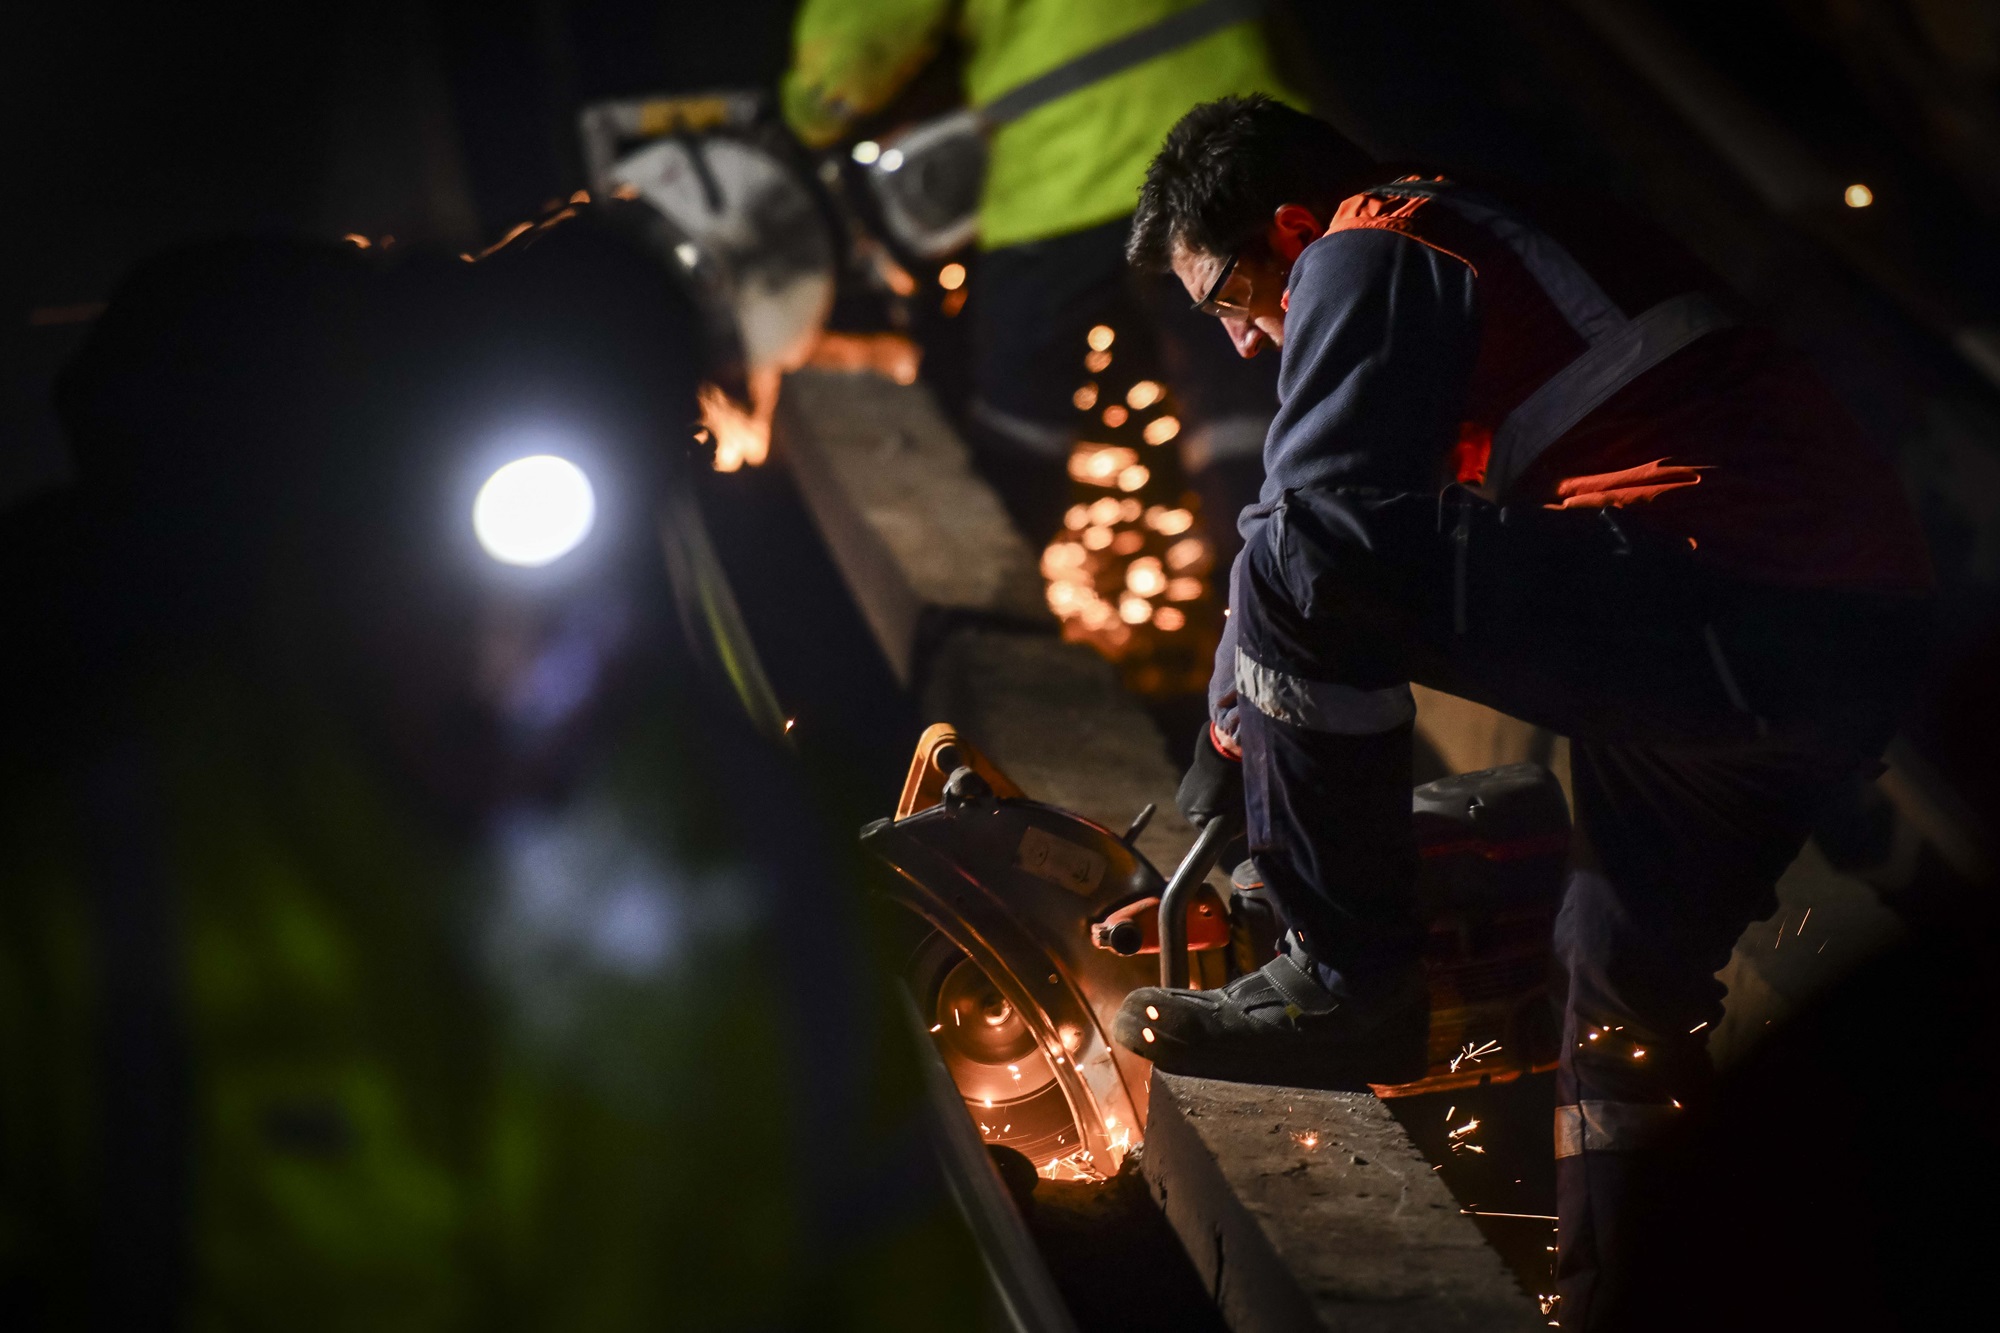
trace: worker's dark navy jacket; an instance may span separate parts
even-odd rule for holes
[[[1279,391],[1260,503],[1247,510],[1211,702],[1242,748],[1247,842],[1278,909],[1329,981],[1359,995],[1417,961],[1428,924],[1412,887],[1417,854],[1408,818],[1413,680],[1566,736],[1580,848],[1552,936],[1564,974],[1554,1130],[1558,1186],[1557,1280],[1564,1328],[1632,1328],[1652,1294],[1634,1285],[1634,1220],[1647,1216],[1690,1107],[1700,1106],[1711,1074],[1703,1033],[1722,1017],[1720,969],[1746,924],[1775,910],[1773,886],[1829,803],[1880,755],[1926,650],[1928,563],[1893,473],[1800,361],[1732,321],[1663,247],[1606,227],[1560,244],[1515,211],[1444,182],[1408,178],[1352,196],[1292,271]]]
[[[1919,593],[1931,584],[1927,556],[1892,469],[1808,368],[1762,332],[1734,326],[1647,237],[1596,236],[1612,260],[1590,268],[1510,207],[1446,181],[1409,177],[1358,193],[1341,204],[1325,236],[1305,250],[1291,272],[1276,418],[1267,437],[1262,500],[1239,520],[1246,545],[1254,545],[1290,491],[1346,489],[1428,495],[1458,480],[1510,505],[1622,509],[1638,527],[1687,545],[1698,564],[1732,579],[1803,588]],[[1347,691],[1315,682],[1315,707],[1340,714],[1343,730],[1381,731],[1411,716],[1407,690]],[[1233,627],[1221,642],[1210,698],[1217,726],[1232,733],[1238,674],[1274,692],[1298,689],[1289,677],[1259,681],[1259,663],[1239,660]]]

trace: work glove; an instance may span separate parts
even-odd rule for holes
[[[1244,794],[1241,759],[1221,749],[1211,723],[1204,721],[1196,742],[1193,763],[1179,786],[1176,797],[1178,809],[1191,824],[1200,829],[1216,817],[1242,818]]]

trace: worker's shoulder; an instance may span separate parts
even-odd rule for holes
[[[1332,298],[1345,305],[1357,292],[1370,288],[1403,285],[1415,280],[1433,283],[1471,275],[1468,261],[1452,251],[1440,249],[1406,227],[1359,227],[1333,230],[1307,246],[1293,266],[1290,282],[1290,313],[1299,313],[1302,303],[1314,304]]]

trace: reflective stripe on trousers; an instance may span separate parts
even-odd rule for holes
[[[1554,1110],[1555,1157],[1561,1159],[1589,1152],[1638,1150],[1656,1145],[1670,1135],[1683,1113],[1677,1106],[1597,1100],[1584,1100],[1578,1104],[1557,1106]]]
[[[1409,723],[1415,716],[1414,699],[1407,684],[1372,690],[1295,676],[1258,663],[1239,646],[1236,653],[1236,680],[1239,697],[1267,716],[1314,731],[1345,735],[1377,735]]]

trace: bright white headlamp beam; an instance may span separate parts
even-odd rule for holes
[[[577,465],[557,455],[543,454],[516,459],[499,468],[482,486],[473,504],[473,530],[483,549],[500,563],[524,567],[546,566],[574,549],[589,535],[596,517],[595,493],[587,476]]]

